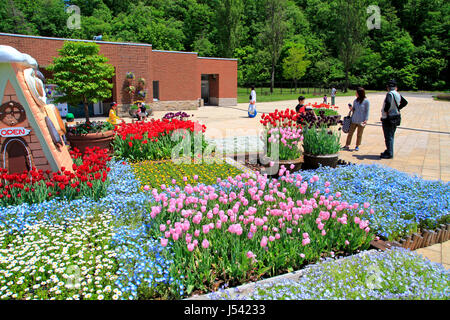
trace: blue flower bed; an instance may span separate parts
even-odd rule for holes
[[[441,181],[428,181],[416,176],[411,176],[393,169],[376,165],[349,165],[334,169],[323,167],[318,169],[299,172],[304,178],[309,180],[312,176],[316,175],[320,177],[320,181],[316,183],[319,188],[323,188],[323,182],[327,180],[331,183],[329,187],[330,192],[341,192],[343,200],[353,203],[362,203],[367,202],[371,204],[370,208],[374,210],[373,215],[366,209],[366,215],[371,222],[372,227],[376,229],[379,235],[390,240],[395,240],[411,234],[419,229],[434,229],[441,223],[450,223],[450,183],[445,183]]]
[[[128,164],[121,162],[112,162],[107,196],[97,202],[87,198],[72,201],[54,200],[32,205],[26,204],[0,209],[0,298],[35,299],[138,299],[183,297],[186,289],[180,284],[183,277],[182,271],[176,274],[170,274],[173,264],[170,247],[163,248],[158,240],[148,236],[150,226],[146,205],[153,200],[150,192],[141,192],[141,185]],[[322,169],[300,172],[305,180],[317,175],[322,177],[316,188],[323,188],[323,182],[330,181],[330,192],[340,192],[347,202],[371,203],[374,213],[365,212],[381,235],[389,238],[413,232],[419,226],[437,223],[448,217],[450,187],[448,183],[427,181],[401,173],[395,170],[374,166],[351,166],[334,169]],[[79,284],[82,294],[75,293],[64,286],[67,270],[73,268],[82,275]],[[25,266],[22,262],[34,258],[33,263]],[[435,269],[431,268],[428,272],[433,275]],[[94,265],[88,262],[95,257]],[[324,293],[323,298],[331,297]],[[448,296],[448,290],[443,292]],[[400,261],[397,267],[401,268]],[[59,260],[55,262],[56,255]]]
[[[422,300],[439,299],[450,300],[450,273],[441,265],[422,258],[417,254],[401,247],[383,252],[365,252],[361,254],[338,260],[329,259],[318,264],[306,268],[298,281],[287,280],[257,285],[251,294],[232,296],[229,291],[225,291],[209,294],[210,298],[216,300],[242,299],[271,300],[344,300],[418,299]]]
[[[109,245],[114,251],[114,265],[110,269],[117,269],[115,275],[108,280],[101,280],[98,286],[107,290],[104,294],[95,288],[91,294],[91,287],[87,281],[82,281],[81,286],[86,282],[85,287],[89,288],[84,296],[70,296],[67,290],[57,288],[53,297],[65,299],[94,298],[132,299],[158,296],[160,287],[169,288],[173,295],[178,296],[183,295],[183,289],[167,272],[172,261],[158,241],[148,238],[146,230],[147,226],[143,223],[146,215],[145,204],[152,200],[151,194],[140,192],[140,182],[136,180],[132,168],[128,165],[121,162],[110,163],[111,171],[109,175],[110,183],[107,196],[96,202],[88,198],[71,201],[61,200],[54,200],[36,204],[25,204],[0,209],[0,238],[5,239],[0,247],[0,266],[14,270],[15,265],[10,264],[6,243],[15,238],[20,238],[24,232],[28,232],[37,226],[44,224],[45,228],[57,228],[64,224],[64,230],[71,229],[64,237],[70,237],[82,231],[73,227],[77,222],[94,219],[96,214],[100,214],[106,230],[112,227],[113,232],[104,235]],[[6,298],[13,297],[15,288],[7,271],[0,274],[0,298]],[[45,281],[55,272],[50,265],[40,277]],[[33,247],[36,246],[37,256],[47,249],[39,247],[39,243],[30,243]],[[47,296],[37,292],[24,298],[47,298]],[[58,272],[62,275],[68,271],[63,268]],[[20,269],[16,270],[18,280],[21,276]],[[90,228],[90,226],[83,225],[79,228]],[[139,287],[147,289],[139,292]],[[17,281],[26,281],[26,277]],[[95,238],[95,234],[87,236]]]

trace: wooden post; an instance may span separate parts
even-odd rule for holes
[[[423,238],[420,234],[416,233],[414,234],[417,239],[416,248],[417,249],[422,248],[423,246]]]

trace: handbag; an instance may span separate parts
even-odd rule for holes
[[[388,116],[387,119],[389,122],[391,126],[400,126],[401,122],[401,115],[399,114],[400,115]]]
[[[343,121],[342,130],[344,133],[348,133],[350,130],[352,116],[352,112],[354,111],[350,111],[348,115],[349,116],[344,117]]]
[[[256,117],[257,113],[256,106],[252,104],[250,104],[248,110],[248,114],[249,118],[253,118]]]

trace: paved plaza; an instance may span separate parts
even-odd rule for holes
[[[355,163],[375,163],[388,166],[410,174],[417,174],[425,179],[450,181],[450,102],[436,101],[428,94],[416,94],[412,93],[404,95],[410,104],[402,111],[402,122],[396,133],[394,159],[380,159],[378,155],[385,150],[384,139],[380,119],[381,108],[385,97],[385,93],[376,93],[367,95],[370,102],[370,114],[369,121],[364,133],[362,145],[359,152],[353,151],[356,138],[355,134],[349,151],[341,151],[340,158]],[[219,107],[207,106],[188,113],[207,126],[206,137],[213,138],[230,136],[246,136],[254,134],[262,128],[260,121],[262,113],[272,112],[276,109],[283,110],[287,108],[295,108],[297,101],[257,103],[258,114],[256,118],[250,119],[247,114],[247,104],[240,104],[234,107]],[[348,113],[348,103],[353,103],[354,97],[336,97],[336,103],[339,107],[340,114],[344,116]],[[321,102],[322,98],[306,99],[307,103]],[[155,118],[162,117],[166,112],[155,112]],[[341,134],[342,145],[345,145],[346,134]]]
[[[396,133],[394,159],[380,159],[378,155],[385,150],[384,139],[380,119],[381,108],[386,94],[381,92],[367,95],[370,102],[370,117],[363,136],[363,141],[358,152],[354,151],[356,139],[356,132],[349,151],[341,151],[340,158],[353,163],[380,164],[411,174],[415,174],[429,180],[441,180],[446,182],[450,181],[450,102],[442,101],[435,101],[430,94],[423,94],[409,93],[403,94],[410,104],[402,111],[402,122]],[[229,138],[235,136],[255,136],[262,128],[260,121],[262,114],[272,112],[276,109],[283,110],[287,108],[294,109],[298,101],[280,101],[276,102],[257,103],[258,115],[252,119],[248,117],[247,110],[248,104],[238,104],[237,106],[225,107],[206,106],[199,109],[187,112],[207,127],[206,136],[210,138]],[[348,103],[353,103],[354,97],[336,97],[336,104],[339,108],[339,113],[344,117],[348,112]],[[160,118],[166,115],[165,111],[154,112],[153,118]],[[314,99],[306,99],[307,103],[321,102],[323,98],[319,97]],[[342,133],[341,141],[344,146],[347,135]],[[126,118],[125,122],[131,122],[131,118]],[[96,120],[103,120],[106,118],[96,118]]]

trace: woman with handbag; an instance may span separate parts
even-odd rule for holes
[[[356,144],[355,151],[359,151],[359,147],[362,142],[362,136],[369,117],[370,104],[366,96],[364,88],[360,87],[356,91],[356,99],[354,100],[353,105],[349,104],[351,114],[351,122],[347,137],[346,144],[343,150],[348,150],[351,143],[354,132],[357,130],[357,139]]]

